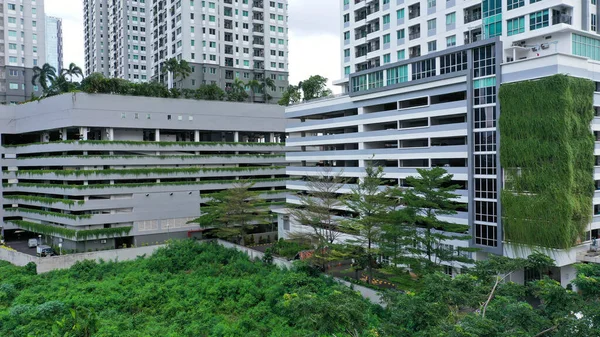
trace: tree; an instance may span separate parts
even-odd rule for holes
[[[38,82],[45,94],[48,90],[48,86],[51,82],[55,80],[57,76],[56,69],[46,62],[42,67],[35,66],[33,69],[32,85],[36,85]]]
[[[196,98],[196,99],[211,100],[222,100],[225,98],[226,94],[218,85],[214,84],[209,84],[211,85],[202,85],[197,89]]]
[[[301,101],[302,95],[299,87],[294,85],[289,85],[282,95],[281,99],[278,102],[279,105],[288,106],[291,104],[293,104],[297,103]]]
[[[261,90],[263,91],[264,99],[264,100],[267,104],[273,96],[269,95],[268,90],[269,88],[272,92],[276,90],[276,86],[274,80],[269,77],[264,77],[261,84]]]
[[[257,225],[270,223],[269,208],[259,205],[262,201],[256,192],[250,191],[255,183],[241,182],[236,184],[231,188],[217,193],[211,194],[211,199],[205,207],[201,208],[202,216],[192,222],[198,222],[202,228],[213,228],[215,235],[219,237],[229,239],[242,244],[247,233]]]
[[[302,89],[304,101],[309,101],[316,98],[325,97],[329,96],[332,94],[331,90],[326,87],[328,79],[322,76],[318,75],[312,75],[307,80],[300,82],[298,86]]]
[[[457,206],[454,200],[459,196],[453,193],[459,186],[452,184],[453,175],[447,174],[446,170],[440,167],[430,169],[417,169],[419,177],[407,177],[407,183],[410,187],[394,192],[400,198],[404,208],[399,210],[413,227],[413,237],[414,245],[407,248],[411,256],[407,258],[413,262],[412,268],[419,268],[423,267],[428,270],[436,269],[444,261],[448,262],[455,261],[467,263],[472,261],[458,254],[457,250],[445,248],[443,242],[449,240],[470,240],[469,236],[463,234],[468,228],[464,226],[440,220],[439,216],[455,215]],[[474,251],[469,248],[461,248],[467,251]]]
[[[165,61],[163,65],[162,72],[170,74],[173,83],[169,83],[169,89],[171,89],[175,81],[179,78],[182,80],[188,77],[191,73],[191,68],[187,61],[183,60],[177,61],[177,58],[171,58]]]
[[[302,101],[309,101],[318,98],[330,96],[333,92],[327,88],[327,83],[328,79],[319,75],[314,75],[301,82],[296,86],[290,84],[287,89],[283,94],[281,99],[279,100],[278,104],[286,106],[295,103]]]
[[[248,95],[246,92],[245,87],[245,83],[239,79],[237,77],[232,84],[231,86],[227,87],[226,88],[226,97],[227,101],[241,102],[245,101],[248,97]]]
[[[365,169],[365,175],[352,190],[352,193],[343,198],[343,204],[357,216],[353,218],[350,218],[341,224],[358,233],[356,240],[349,240],[350,243],[357,244],[364,248],[364,257],[358,256],[358,260],[366,260],[366,265],[369,275],[368,283],[373,277],[373,266],[379,251],[374,244],[378,244],[381,237],[383,226],[387,219],[389,212],[393,211],[396,205],[395,199],[391,198],[389,190],[380,188],[382,187],[383,168],[379,167],[375,168],[371,163]]]
[[[343,187],[345,179],[342,176],[343,172],[334,173],[330,167],[324,167],[318,175],[313,177],[309,177],[306,185],[307,193],[299,195],[300,203],[299,207],[291,209],[291,214],[295,221],[302,225],[310,227],[311,231],[307,233],[293,233],[292,237],[304,240],[308,239],[316,245],[312,258],[324,271],[325,263],[335,258],[339,251],[334,251],[334,245],[342,233],[340,231],[340,219],[335,213],[343,204],[338,196],[338,191]]]
[[[79,67],[74,63],[70,63],[68,68],[62,69],[60,74],[66,78],[67,76],[69,77],[69,81],[72,82],[73,81],[73,77],[79,77],[83,79],[84,77],[82,69]]]
[[[256,79],[248,81],[247,85],[250,89],[251,93],[250,96],[251,100],[254,104],[256,93],[260,91],[262,87],[261,83],[257,80]]]

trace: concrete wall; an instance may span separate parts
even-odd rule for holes
[[[47,98],[40,101],[17,106],[0,106],[0,133],[24,133],[76,126],[87,127],[106,127],[144,129],[205,130],[261,132],[284,132],[286,124],[283,107],[272,104],[256,104],[246,103],[141,97],[99,94],[71,93]]]

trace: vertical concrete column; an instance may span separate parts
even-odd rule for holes
[[[107,137],[109,141],[113,141],[114,139],[114,129],[112,128],[107,128]]]
[[[199,130],[195,130],[197,131],[194,131],[194,142],[199,142],[200,140],[200,134]]]
[[[61,129],[62,135],[62,140],[67,140],[67,128],[63,128]]]
[[[160,141],[160,129],[156,129],[155,132],[155,141],[158,142]],[[160,155],[160,151],[156,151],[156,155]],[[158,180],[157,182],[159,182]]]
[[[48,133],[47,131],[42,133],[40,141],[43,142],[49,142],[50,136],[49,131]]]
[[[269,142],[275,142],[275,135],[274,133],[270,133],[269,138],[270,136]]]
[[[236,131],[234,133],[234,142],[237,142],[235,143],[239,142],[239,133],[240,132]],[[239,154],[239,151],[236,151],[235,153],[236,155]],[[235,165],[238,166],[240,165]]]
[[[358,128],[358,133],[360,134],[366,131],[363,123],[359,121]],[[358,148],[359,150],[363,150],[365,149],[364,142],[359,140],[358,144]],[[356,110],[358,110],[358,115],[363,115],[365,114],[364,107],[360,107]],[[365,160],[363,159],[359,159],[359,167],[366,167]]]
[[[87,127],[81,127],[79,128],[80,140],[87,140],[88,138],[87,131]]]

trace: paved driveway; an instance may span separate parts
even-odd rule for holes
[[[12,241],[6,242],[6,245],[18,251],[19,252],[27,254],[34,256],[36,256],[36,248],[30,248],[29,249],[27,240],[21,240],[17,241]]]

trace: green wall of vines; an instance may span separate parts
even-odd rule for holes
[[[500,159],[505,175],[505,189],[501,192],[502,210],[505,238],[511,242],[550,248],[568,248],[573,246],[581,236],[592,217],[592,201],[594,193],[594,138],[589,127],[593,117],[593,101],[594,83],[588,80],[559,75],[541,79],[502,85],[500,92],[501,112],[499,120],[500,140]]]

